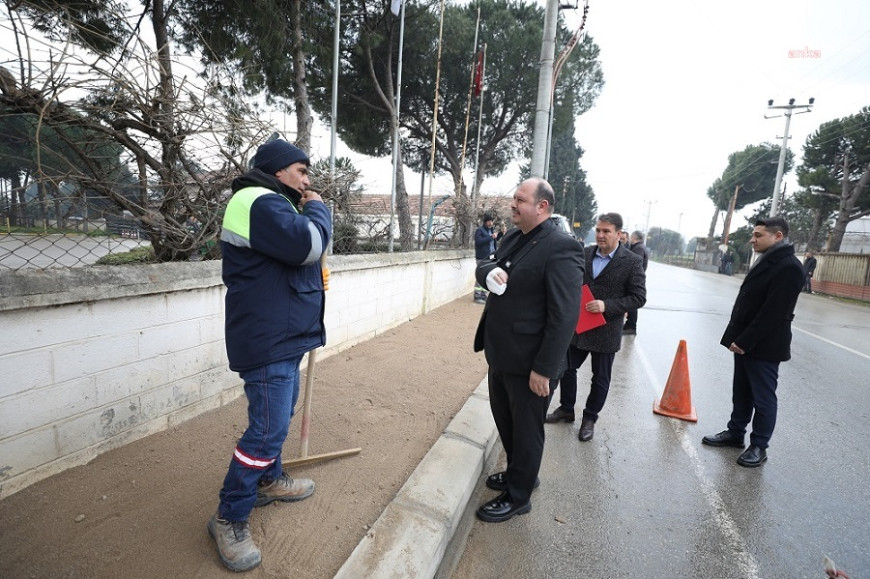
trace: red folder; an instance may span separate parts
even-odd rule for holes
[[[587,303],[595,299],[587,284],[583,284],[582,289],[580,308],[580,315],[576,326],[575,333],[579,334],[606,324],[603,314],[597,312],[593,313],[586,311],[585,307]]]

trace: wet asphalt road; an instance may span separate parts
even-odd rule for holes
[[[651,262],[648,273],[649,302],[639,313],[638,336],[626,338],[616,358],[610,394],[591,443],[580,443],[576,436],[590,375],[585,367],[579,371],[577,423],[549,425],[539,488],[532,497],[532,512],[497,525],[474,520],[472,510],[496,495],[481,483],[465,517],[467,541],[455,540],[441,576],[457,579],[510,578],[824,578],[823,558],[826,554],[854,579],[870,575],[870,308],[801,293],[796,313],[791,361],[780,365],[778,424],[769,450],[769,460],[759,469],[746,469],[735,464],[739,449],[703,447],[701,437],[724,429],[730,414],[732,354],[718,344],[742,278],[693,271]],[[687,341],[692,400],[700,420],[695,424],[652,414],[653,402],[663,391],[681,338]],[[503,455],[491,464],[490,472],[503,468]],[[550,407],[558,406],[558,390]]]

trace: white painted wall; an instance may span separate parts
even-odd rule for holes
[[[234,400],[243,393],[238,375],[228,370],[223,338],[223,285],[220,278],[220,261],[119,267],[93,267],[63,270],[30,270],[0,273],[0,499],[67,468],[83,464],[103,452],[164,429]],[[327,346],[317,353],[320,360],[471,292],[475,262],[472,252],[441,251],[378,255],[336,256],[330,258],[331,279],[326,308]]]

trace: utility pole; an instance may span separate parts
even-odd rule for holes
[[[530,166],[530,174],[534,177],[543,177],[546,171],[545,165],[551,101],[551,91],[554,69],[555,47],[559,6],[559,0],[547,0],[542,44],[534,126],[532,156]]]
[[[644,234],[647,236],[649,235],[649,224],[650,220],[651,208],[652,204],[657,203],[657,201],[652,201],[650,200],[645,202],[648,206],[646,217],[646,222]]]
[[[769,116],[765,115],[764,119],[775,118],[785,115],[786,121],[785,128],[780,153],[771,206],[770,217],[776,216],[779,210],[779,206],[780,190],[786,156],[789,134],[790,121],[792,114],[799,114],[811,112],[811,109],[814,103],[814,98],[809,98],[808,104],[802,105],[795,105],[795,98],[790,98],[788,105],[773,106],[773,99],[768,100],[768,109],[781,109],[785,111],[782,115]],[[804,109],[795,113],[791,112],[797,108]]]

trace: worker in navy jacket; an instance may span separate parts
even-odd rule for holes
[[[294,479],[282,470],[281,452],[299,394],[299,368],[303,354],[325,344],[324,318],[324,293],[329,273],[321,269],[320,260],[330,240],[331,214],[318,193],[307,191],[309,159],[304,152],[280,138],[259,146],[251,170],[233,181],[233,195],[226,208],[221,239],[223,280],[227,287],[225,303],[225,339],[230,368],[241,375],[248,401],[248,427],[237,444],[220,495],[219,508],[207,525],[224,564],[233,571],[246,571],[260,564],[261,554],[251,537],[247,519],[253,508],[277,501],[299,501],[314,493],[314,482],[308,479]]]

